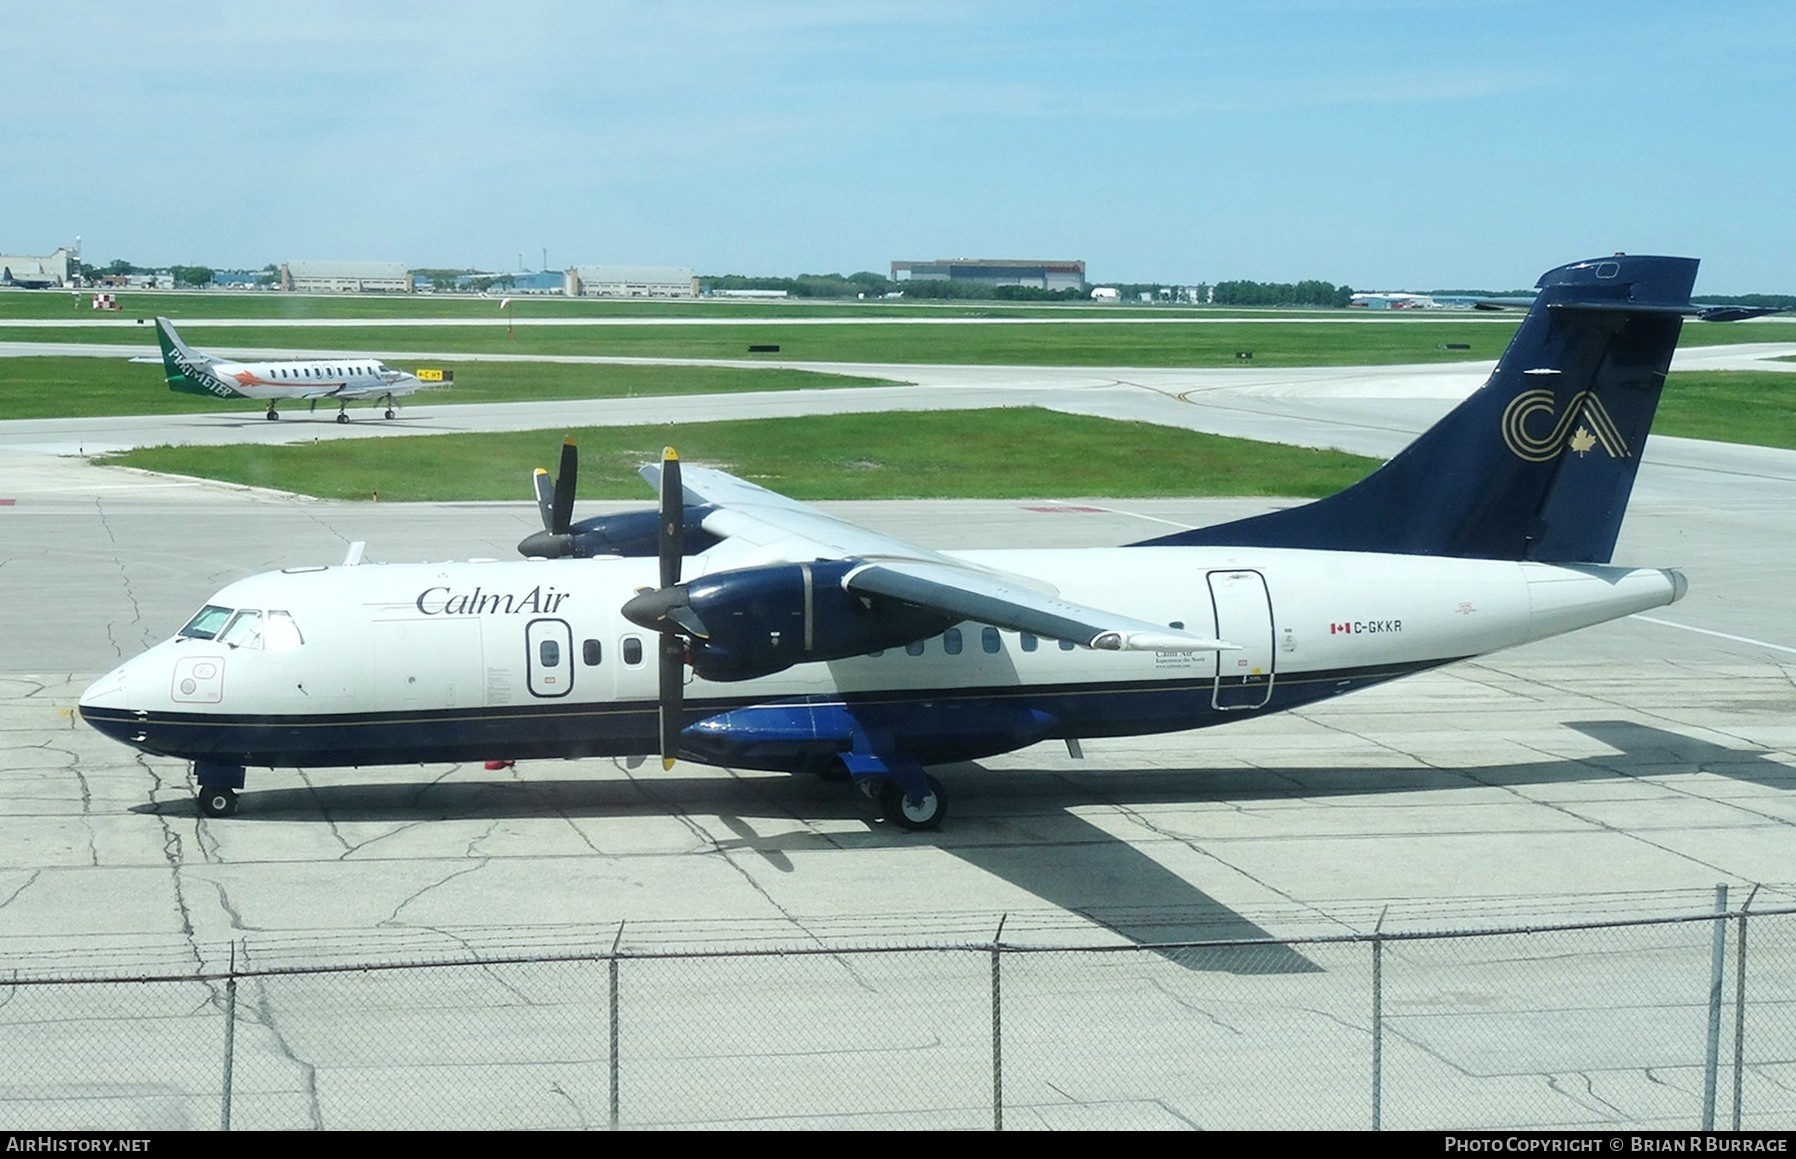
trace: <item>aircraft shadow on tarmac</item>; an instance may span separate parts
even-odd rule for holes
[[[1421,767],[1190,769],[989,769],[968,762],[945,770],[959,809],[943,831],[920,836],[877,821],[872,805],[844,786],[805,776],[693,777],[644,771],[630,779],[504,780],[502,773],[471,781],[330,783],[331,771],[315,775],[323,784],[245,790],[242,811],[224,824],[253,824],[257,821],[408,822],[455,819],[716,816],[730,835],[715,837],[718,849],[751,851],[782,872],[796,871],[787,850],[882,848],[925,841],[1061,909],[1079,914],[1141,945],[1169,947],[1162,954],[1188,969],[1246,974],[1315,973],[1322,968],[1290,946],[1268,942],[1272,935],[1134,847],[1072,812],[1080,806],[1141,807],[1167,803],[1217,801],[1231,804],[1473,788],[1574,783],[1620,776],[1707,772],[1774,787],[1796,788],[1796,771],[1752,749],[1738,750],[1628,720],[1569,721],[1566,726],[1618,751],[1614,754],[1451,769]],[[866,832],[760,834],[747,819],[771,816],[833,822],[866,820]],[[191,815],[193,804],[185,797],[133,807],[137,813]],[[1219,942],[1262,942],[1255,945],[1184,945]]]

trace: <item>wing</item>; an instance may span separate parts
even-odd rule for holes
[[[849,523],[719,470],[685,465],[682,480],[686,503],[712,505],[701,526],[725,541],[707,552],[713,563],[731,569],[775,563],[843,559],[858,563],[841,580],[850,593],[887,598],[969,620],[1106,650],[1205,651],[1232,650],[1236,645],[1114,612],[1064,600],[1046,581],[997,571]],[[642,476],[658,485],[660,465],[644,466]]]

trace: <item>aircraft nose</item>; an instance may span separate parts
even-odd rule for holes
[[[80,697],[77,706],[85,718],[90,709],[103,710],[114,710],[126,708],[126,679],[122,665],[90,684]]]

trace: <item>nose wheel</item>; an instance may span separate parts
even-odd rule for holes
[[[243,787],[246,771],[243,766],[198,761],[193,764],[193,775],[198,787],[196,802],[200,814],[207,817],[222,818],[235,815],[238,805],[237,789]]]

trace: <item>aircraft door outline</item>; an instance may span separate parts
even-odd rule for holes
[[[538,618],[527,622],[525,631],[527,686],[531,695],[540,698],[560,698],[571,694],[574,682],[575,660],[572,629],[566,621],[553,618]]]
[[[1274,632],[1270,596],[1262,573],[1249,569],[1208,571],[1207,580],[1212,595],[1216,637],[1242,646],[1239,651],[1218,652],[1212,706],[1221,712],[1264,708],[1270,700],[1275,671]]]

